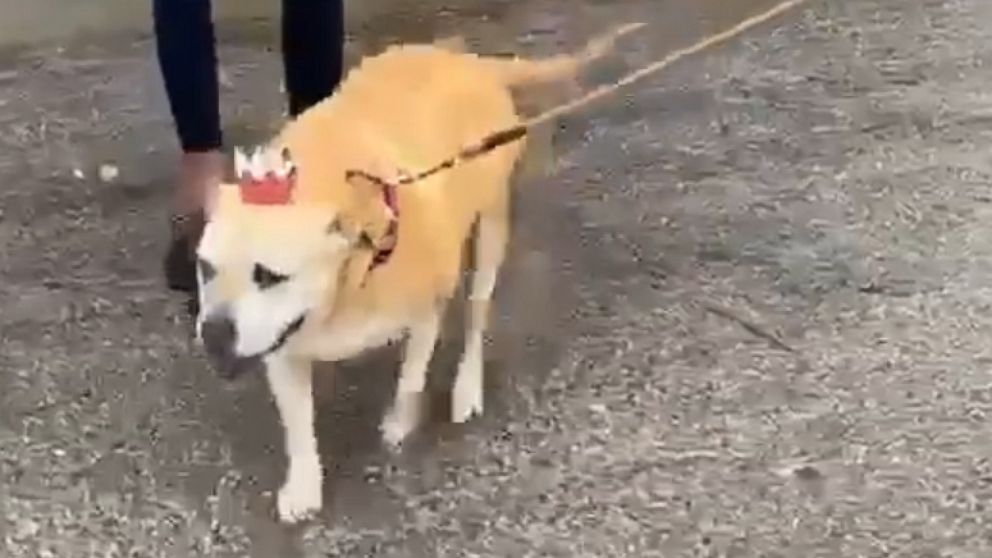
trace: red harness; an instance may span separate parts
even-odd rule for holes
[[[383,181],[377,181],[382,188],[382,197],[385,205],[390,214],[390,220],[381,246],[377,247],[373,254],[373,258],[369,267],[370,272],[376,268],[386,263],[393,254],[397,242],[398,230],[399,209],[397,193],[396,190],[397,184]]]
[[[254,205],[283,205],[291,203],[296,180],[296,169],[291,160],[288,150],[284,149],[281,154],[286,172],[280,173],[268,169],[261,173],[244,170],[239,177],[239,187],[242,203]],[[389,215],[389,219],[384,236],[379,244],[373,246],[373,256],[369,266],[369,272],[386,263],[392,255],[397,245],[399,209],[397,186],[410,179],[404,172],[398,181],[386,180],[362,171],[349,171],[345,176],[349,181],[359,175],[380,187],[383,202]]]

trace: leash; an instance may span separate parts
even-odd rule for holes
[[[710,36],[689,46],[673,51],[663,58],[625,76],[616,82],[601,86],[574,100],[557,106],[528,119],[517,125],[491,133],[475,143],[464,148],[454,155],[420,172],[405,175],[395,180],[387,180],[366,171],[354,169],[346,171],[347,181],[359,176],[383,187],[391,187],[413,184],[490,152],[499,147],[519,140],[528,134],[531,129],[552,119],[578,110],[620,89],[633,84],[662,70],[684,58],[698,53],[725,42],[802,4],[807,0],[786,0],[769,9],[742,21],[730,28]]]

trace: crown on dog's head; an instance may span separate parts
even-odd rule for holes
[[[287,149],[283,148],[277,155],[273,149],[264,149],[256,147],[250,157],[239,148],[235,148],[235,169],[242,203],[253,205],[285,205],[291,202],[296,176],[296,168]]]

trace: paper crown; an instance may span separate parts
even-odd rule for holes
[[[240,148],[235,148],[235,172],[237,177],[242,203],[254,205],[285,205],[290,203],[295,184],[296,168],[287,149],[277,150],[270,148],[265,149],[256,147],[250,157]]]

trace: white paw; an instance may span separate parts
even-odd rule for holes
[[[380,425],[380,432],[385,443],[393,450],[397,449],[417,426],[419,422],[420,406],[420,394],[405,394],[396,398],[393,405],[383,419]]]
[[[296,523],[312,517],[322,508],[322,475],[318,461],[316,466],[310,464],[296,468],[292,467],[286,482],[279,491],[277,499],[277,509],[280,521],[284,523]]]
[[[452,393],[452,423],[464,423],[474,416],[483,414],[483,407],[482,364],[480,359],[470,359],[462,362],[459,367]]]

